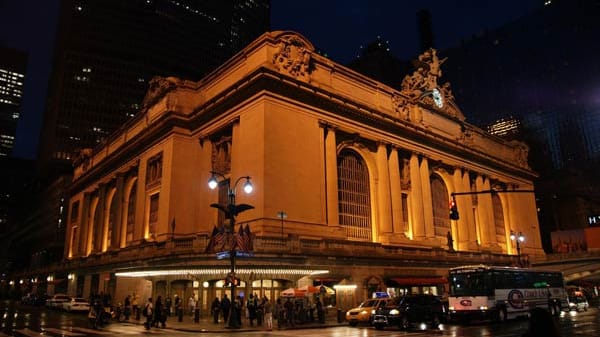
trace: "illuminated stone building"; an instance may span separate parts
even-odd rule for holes
[[[237,201],[255,207],[239,214],[235,222],[249,227],[254,235],[252,257],[238,258],[236,273],[241,282],[238,292],[266,293],[269,298],[277,298],[284,289],[295,286],[324,284],[337,291],[329,301],[347,309],[380,289],[441,292],[447,267],[463,264],[488,263],[509,265],[517,262],[517,252],[509,237],[512,231],[524,233],[526,241],[521,244],[521,254],[529,256],[542,254],[533,193],[529,193],[535,174],[527,167],[527,148],[520,143],[504,141],[466,123],[447,85],[437,82],[442,72],[435,50],[428,50],[419,57],[417,70],[403,80],[402,91],[390,88],[315,53],[312,44],[296,32],[267,32],[205,78],[197,82],[171,77],[155,77],[138,114],[97,148],[82,152],[76,163],[68,212],[65,259],[51,277],[66,280],[66,292],[88,296],[91,292],[107,291],[120,301],[127,293],[189,296],[194,293],[206,309],[213,297],[229,292],[223,281],[230,269],[229,259],[220,260],[206,250],[213,228],[222,224],[222,218],[211,204],[226,201],[226,190],[212,191],[206,185],[214,170],[233,182],[248,175],[255,188],[251,195],[237,191]],[[455,195],[460,219],[449,220],[451,193],[491,191],[499,192]]]

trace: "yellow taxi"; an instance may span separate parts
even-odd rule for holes
[[[346,312],[346,319],[350,326],[356,326],[360,323],[365,323],[370,325],[375,312],[378,308],[382,306],[386,306],[390,299],[391,298],[377,298],[373,299],[370,299],[363,302],[357,307],[351,309]]]

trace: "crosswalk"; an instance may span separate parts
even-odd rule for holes
[[[42,328],[39,331],[27,328],[13,330],[14,334],[12,336],[42,337],[53,336],[76,337],[90,336],[123,335],[138,335],[143,332],[146,335],[172,335],[173,331],[157,329],[144,330],[142,326],[126,326],[112,327],[110,326],[104,329],[91,329],[83,327],[55,328],[48,327]],[[0,332],[0,337],[6,337],[11,336],[4,333]]]

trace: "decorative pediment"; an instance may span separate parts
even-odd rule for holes
[[[284,33],[277,37],[279,41],[273,55],[272,61],[276,68],[281,72],[302,80],[307,81],[309,80],[312,70],[311,65],[311,53],[314,49],[311,44],[297,34],[289,33]]]
[[[430,48],[420,55],[417,60],[413,61],[413,64],[416,69],[411,75],[407,75],[403,80],[401,86],[401,93],[407,96],[411,103],[420,103],[429,106],[434,109],[447,114],[460,120],[465,120],[464,116],[460,110],[455,104],[455,100],[448,82],[440,85],[438,81],[442,75],[441,66],[448,58],[440,59],[437,55],[437,50]]]
[[[147,92],[142,102],[142,107],[147,108],[157,103],[161,99],[169,92],[175,89],[182,81],[181,79],[174,77],[167,77],[155,76],[149,83],[149,87]]]
[[[528,168],[529,167],[528,160],[529,146],[525,143],[520,141],[514,140],[509,143],[513,146],[513,147],[515,154],[515,160],[517,165]]]

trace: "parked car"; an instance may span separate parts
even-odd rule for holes
[[[589,304],[585,296],[581,295],[576,295],[574,296],[569,296],[568,299],[569,311],[587,311],[589,307]]]
[[[55,294],[47,299],[45,304],[47,308],[52,309],[62,309],[62,303],[70,300],[70,296],[69,296],[65,294]]]
[[[377,309],[373,319],[373,324],[376,329],[382,329],[389,326],[396,326],[402,329],[407,329],[415,323],[424,323],[429,324],[435,328],[446,319],[447,311],[441,300],[437,296],[425,294],[418,294],[416,295],[409,295],[401,297],[396,301],[384,307]]]
[[[90,305],[88,300],[84,298],[77,297],[73,297],[68,301],[62,303],[62,309],[68,312],[77,311],[88,312],[90,309]]]
[[[370,299],[363,302],[357,307],[351,309],[347,311],[345,317],[351,326],[356,326],[360,323],[366,323],[371,324],[372,322],[373,315],[378,308],[387,305],[389,298],[380,298],[378,299]]]

